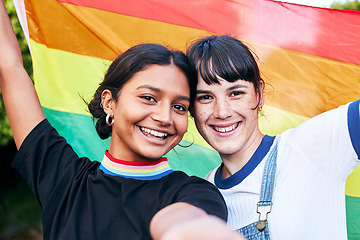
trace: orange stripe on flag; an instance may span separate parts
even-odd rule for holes
[[[134,1],[120,0],[116,1],[108,0],[97,1],[79,0],[59,0],[59,1],[81,6],[85,6],[126,15],[166,22],[178,25],[201,29],[219,34],[231,34],[235,37],[263,43],[336,60],[352,63],[360,64],[360,48],[358,48],[360,27],[360,11],[344,11],[316,8],[266,0],[236,1],[226,1],[222,0],[202,1],[185,0],[179,1],[139,0]]]
[[[203,30],[190,28],[151,20],[138,18],[86,7],[77,6],[70,4],[61,4],[55,1],[48,1],[42,2],[29,0],[27,5],[33,5],[35,14],[28,17],[30,34],[30,38],[49,47],[74,53],[106,59],[112,59],[121,52],[136,44],[148,42],[157,43],[167,45],[177,49],[186,50],[186,45],[190,39],[200,36],[208,35],[209,33]]]

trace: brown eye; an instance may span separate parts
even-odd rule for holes
[[[245,92],[241,91],[235,91],[231,93],[230,96],[239,96],[245,94]]]
[[[188,111],[187,110],[187,108],[185,106],[181,105],[175,105],[172,107],[179,111],[184,112]]]
[[[209,100],[213,98],[209,95],[201,95],[203,96],[199,96],[198,99],[199,101],[204,100]]]
[[[147,101],[152,102],[156,102],[155,98],[154,98],[151,96],[142,96],[139,98],[145,99]]]

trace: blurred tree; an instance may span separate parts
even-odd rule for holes
[[[360,12],[360,2],[359,0],[349,1],[349,0],[344,3],[339,3],[335,1],[335,2],[329,7],[333,9],[350,10],[359,10]]]
[[[15,8],[12,0],[3,0],[4,2],[14,29],[14,31],[18,40],[20,47],[22,53],[24,66],[30,77],[32,78],[33,75],[32,62],[27,42],[24,35],[17,17]],[[6,114],[2,96],[0,91],[0,146],[6,146],[13,138],[8,119]]]

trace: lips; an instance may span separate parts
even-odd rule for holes
[[[144,134],[145,135],[147,136],[156,138],[161,139],[165,139],[171,134],[169,134],[165,132],[161,132],[151,129],[143,127],[140,127],[140,129]]]
[[[239,123],[235,123],[235,124],[228,126],[224,127],[226,126],[223,127],[215,126],[216,125],[212,126],[215,131],[221,133],[227,133],[232,131],[238,127]]]

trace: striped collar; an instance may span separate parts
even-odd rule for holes
[[[164,157],[158,160],[149,162],[133,162],[121,160],[114,158],[109,154],[106,149],[103,159],[101,163],[100,168],[104,173],[115,176],[119,176],[127,178],[131,178],[141,180],[150,180],[159,179],[162,177],[167,175],[173,171],[170,167],[168,163],[167,158]]]

